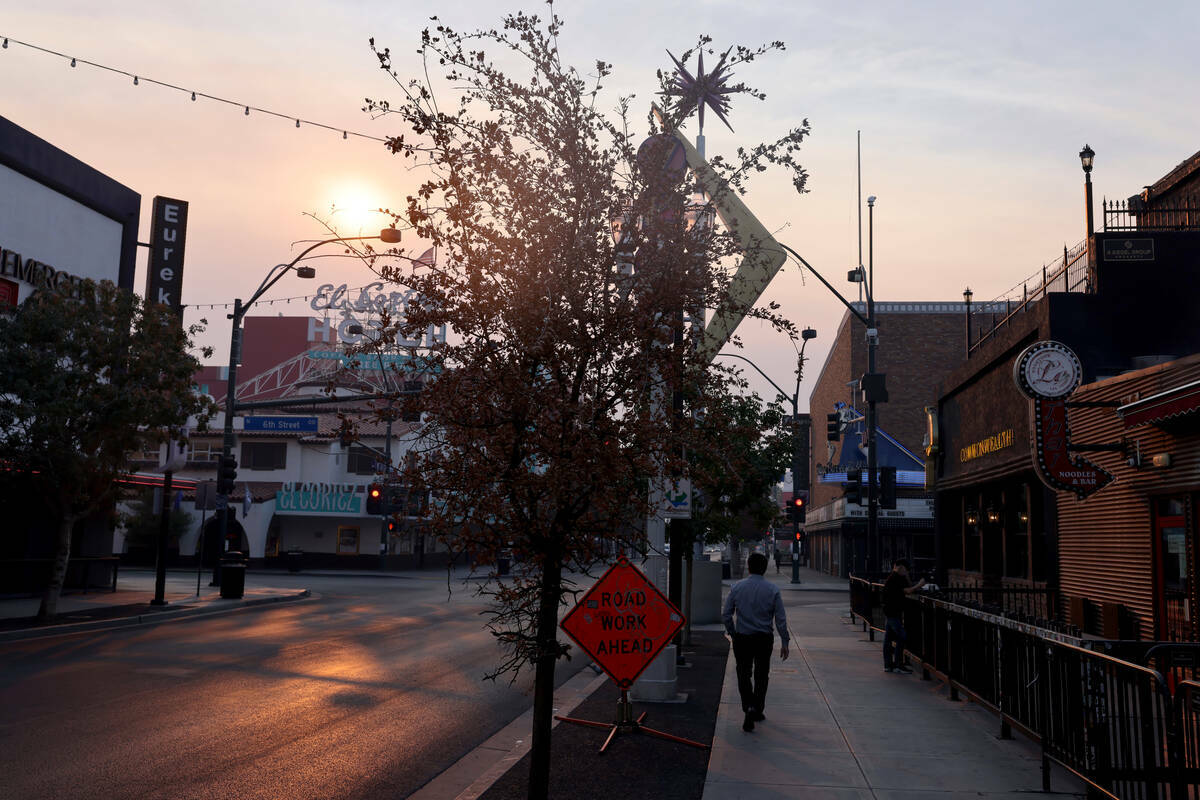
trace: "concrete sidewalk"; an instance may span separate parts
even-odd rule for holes
[[[789,661],[773,659],[765,711],[766,718],[751,734],[741,730],[743,720],[732,653],[728,662],[703,800],[802,798],[809,800],[896,800],[1025,797],[1083,797],[1084,786],[1060,768],[1052,773],[1053,794],[1041,794],[1040,755],[1035,745],[1016,734],[1012,740],[999,740],[999,720],[988,711],[970,702],[952,702],[939,682],[921,681],[919,669],[913,676],[883,672],[880,637],[871,643],[858,625],[848,623],[848,598],[830,594],[828,603],[817,595],[788,591],[790,575],[776,575],[769,569],[767,577],[782,588],[793,639]],[[802,584],[832,586],[832,580],[802,568]]]
[[[202,575],[198,595],[196,572],[168,571],[164,595],[168,605],[151,609],[147,606],[154,596],[155,575],[152,570],[125,569],[118,574],[117,591],[93,590],[86,593],[71,592],[60,597],[55,624],[33,627],[12,627],[0,631],[0,642],[147,624],[156,624],[188,617],[225,613],[263,604],[304,599],[312,594],[305,588],[278,588],[259,586],[256,581],[246,588],[242,599],[225,599],[220,597],[220,587],[209,587],[209,572]],[[0,598],[0,620],[11,621],[35,616],[40,608],[40,597]]]

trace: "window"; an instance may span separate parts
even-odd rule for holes
[[[206,441],[194,441],[189,443],[187,461],[192,462],[215,462],[219,461],[222,449],[220,442]]]
[[[384,460],[382,456],[365,447],[356,445],[351,447],[348,455],[347,472],[358,475],[372,475],[376,473],[375,463]]]
[[[286,468],[287,442],[243,442],[241,450],[241,457],[238,470],[274,470]]]
[[[339,526],[337,540],[337,554],[357,554],[359,543],[359,527],[353,527]]]

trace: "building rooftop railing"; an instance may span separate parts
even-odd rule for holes
[[[1200,206],[1185,202],[1169,203],[1156,202],[1149,204],[1138,195],[1127,200],[1103,201],[1105,232],[1200,231]]]
[[[1070,248],[1064,245],[1062,255],[1044,263],[1039,272],[1034,273],[1000,296],[989,301],[971,304],[970,308],[967,341],[968,354],[980,347],[999,330],[1012,321],[1049,292],[1085,292],[1089,290],[1087,264],[1087,239]]]

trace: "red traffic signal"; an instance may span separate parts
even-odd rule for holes
[[[382,513],[383,497],[383,488],[381,484],[373,483],[368,486],[366,504],[366,510],[369,515],[378,515]]]
[[[796,541],[801,541],[802,537],[803,534],[798,531],[795,533],[795,537]]]

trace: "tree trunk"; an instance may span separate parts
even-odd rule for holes
[[[68,564],[73,528],[77,517],[67,515],[60,522],[55,544],[55,551],[49,581],[44,590],[42,601],[37,617],[39,621],[48,621],[56,615],[58,602],[65,579]]]
[[[551,745],[551,732],[553,708],[554,675],[558,651],[557,633],[559,603],[561,595],[561,564],[557,557],[547,559],[543,571],[537,628],[538,650],[535,672],[531,758],[528,793],[528,800],[548,800]]]

